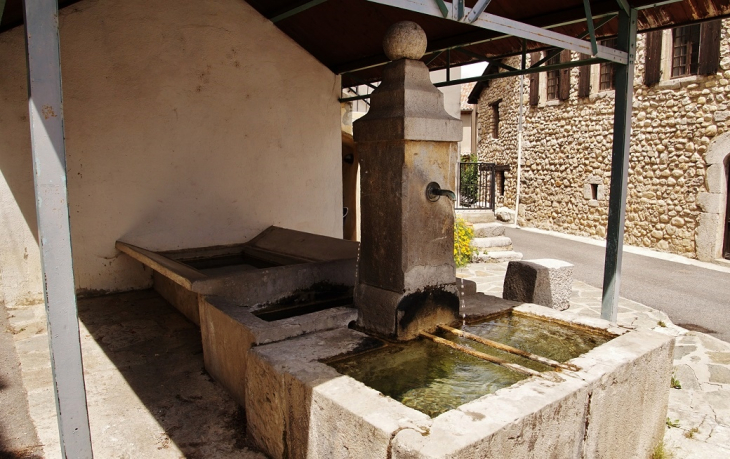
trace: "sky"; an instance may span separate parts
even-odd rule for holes
[[[487,65],[486,61],[480,63],[470,64],[461,67],[461,78],[468,78],[482,75]]]

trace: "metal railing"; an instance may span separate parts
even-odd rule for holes
[[[495,200],[495,172],[497,167],[495,163],[469,162],[459,162],[459,170],[456,209],[487,209],[494,210]]]

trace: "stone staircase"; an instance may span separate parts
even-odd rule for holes
[[[518,261],[523,258],[523,254],[513,250],[512,242],[510,238],[504,235],[505,231],[505,226],[497,222],[473,224],[474,238],[472,241],[472,247],[476,250],[471,260],[474,262],[495,262]]]
[[[496,220],[494,212],[490,210],[457,210],[456,216],[465,220],[471,224],[474,232],[474,238],[472,241],[472,246],[475,250],[472,256],[472,262],[477,263],[495,263],[522,260],[523,256],[522,253],[514,251],[511,239],[505,235],[505,226]]]

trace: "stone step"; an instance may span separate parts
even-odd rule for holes
[[[477,237],[473,239],[471,244],[473,248],[477,249],[481,252],[485,251],[508,250],[512,250],[512,242],[510,238],[505,236],[496,236],[494,237]]]
[[[523,257],[522,253],[510,250],[508,251],[495,251],[481,254],[477,255],[473,258],[472,262],[477,263],[496,263],[514,261],[520,261]]]
[[[501,224],[496,222],[490,223],[479,223],[473,224],[474,237],[479,238],[493,237],[504,236],[505,230],[505,226]]]
[[[465,220],[466,221],[474,224],[479,223],[488,223],[495,222],[496,218],[494,213],[492,210],[477,209],[473,210],[456,210],[456,216]]]

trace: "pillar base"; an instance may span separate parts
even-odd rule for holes
[[[459,321],[459,301],[456,283],[430,286],[407,293],[400,293],[364,284],[358,284],[355,291],[355,303],[359,312],[357,322],[358,327],[385,338],[404,341],[416,338],[420,331],[434,331],[439,324],[449,324]]]

